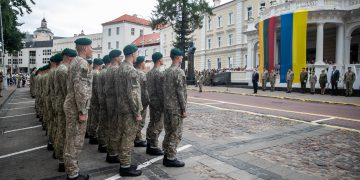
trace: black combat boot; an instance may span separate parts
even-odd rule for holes
[[[135,141],[134,143],[134,147],[147,147],[147,144],[145,140],[141,140],[139,141]]]
[[[161,149],[157,147],[155,148],[151,148],[150,143],[147,143],[146,154],[152,155],[155,156],[159,156],[164,154],[162,150]]]
[[[88,132],[85,133],[85,138],[88,139],[89,137]]]
[[[98,147],[98,151],[101,153],[107,153],[107,146],[105,145],[100,145],[99,143]]]
[[[119,158],[118,160],[118,155],[114,156],[110,156],[109,153],[108,153],[106,157],[106,162],[111,163],[120,163]]]
[[[89,140],[89,144],[93,144],[94,145],[98,144],[98,141],[96,137],[91,137],[90,135]]]
[[[89,175],[80,175],[80,173],[77,177],[71,178],[67,177],[67,180],[88,180],[89,179]]]
[[[172,160],[167,159],[166,154],[163,159],[163,165],[167,167],[184,167],[185,165],[185,163],[176,159]]]
[[[52,145],[49,141],[47,145],[47,150],[52,151],[54,150],[53,145],[53,143]]]
[[[65,172],[65,167],[63,162],[60,162],[59,164],[58,171],[61,172]]]
[[[36,114],[36,118],[40,118],[40,115],[38,114]]]
[[[127,168],[121,168],[120,166],[119,172],[120,176],[124,177],[127,176],[133,177],[138,176],[139,176],[143,173],[141,172],[143,171],[135,169],[137,168],[137,166],[133,166],[133,165]]]
[[[57,159],[55,152],[55,150],[52,155],[53,160],[54,159]]]

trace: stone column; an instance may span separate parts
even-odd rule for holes
[[[349,65],[350,63],[350,57],[351,41],[351,34],[349,35],[345,38],[345,59],[344,64]]]
[[[339,24],[337,28],[336,45],[336,65],[340,66],[344,65],[344,24]]]
[[[247,68],[245,69],[250,70],[252,70],[253,66],[253,62],[252,64],[253,58],[253,53],[254,49],[253,44],[252,42],[248,40],[247,47],[247,55],[246,64]]]
[[[324,34],[324,23],[318,23],[317,26],[317,32],[316,49],[316,60],[315,64],[322,65],[320,64],[324,64],[323,59],[323,50]]]

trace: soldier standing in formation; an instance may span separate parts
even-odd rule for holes
[[[103,69],[100,71],[99,76],[99,81],[97,91],[100,109],[99,107],[99,117],[98,138],[98,143],[99,143],[98,147],[98,151],[102,153],[107,153],[108,138],[109,124],[106,102],[106,96],[104,90],[106,79],[106,72],[110,65],[110,60],[109,55],[107,55],[103,57],[103,61],[105,65]]]
[[[36,67],[34,67],[31,72],[30,77],[30,93],[32,98],[35,98],[35,79]],[[0,95],[1,97],[1,92]]]
[[[346,97],[350,97],[352,95],[353,89],[352,91],[353,85],[354,81],[355,83],[356,76],[355,78],[355,73],[351,71],[351,67],[348,67],[348,71],[346,72],[344,76],[344,80],[346,88],[345,95]]]
[[[304,93],[306,92],[306,85],[308,78],[308,72],[304,69],[306,68],[302,68],[302,72],[300,74],[301,92]]]
[[[63,59],[60,66],[59,65],[55,72],[54,84],[55,88],[56,99],[55,100],[55,106],[57,118],[57,126],[56,124],[57,129],[56,133],[55,142],[56,145],[54,150],[55,154],[58,159],[59,163],[59,167],[58,170],[59,172],[63,172],[65,171],[64,160],[64,147],[66,135],[66,120],[63,106],[67,92],[67,87],[68,69],[70,64],[77,55],[76,51],[71,49],[65,48],[62,53],[63,57]]]
[[[136,69],[140,79],[141,95],[141,100],[143,108],[142,112],[141,110],[142,121],[140,122],[134,143],[134,146],[137,147],[146,147],[147,145],[145,140],[143,139],[141,131],[145,125],[145,121],[147,112],[147,110],[149,103],[149,96],[146,84],[147,82],[146,75],[144,71],[145,69],[145,56],[138,56],[134,65]]]
[[[92,83],[92,78],[91,69],[89,69],[89,66],[85,59],[91,58],[92,54],[91,40],[86,38],[80,38],[75,41],[78,55],[71,63],[68,70],[67,93],[64,104],[64,110],[66,117],[66,141],[64,149],[64,153],[65,167],[68,179],[88,179],[89,176],[79,175],[79,168],[78,161],[81,150],[83,146],[86,129],[86,126],[88,118],[88,109],[89,111]]]
[[[325,89],[326,85],[328,82],[327,77],[327,73],[326,75],[325,70],[322,70],[319,78],[319,82],[321,90],[321,95],[324,95],[325,93]]]
[[[107,149],[108,153],[107,154],[106,161],[109,163],[119,163],[119,162],[118,155],[119,157],[118,141],[120,134],[117,133],[118,129],[119,129],[123,128],[119,126],[118,121],[118,112],[117,114],[118,105],[116,99],[116,93],[115,89],[118,88],[114,85],[119,82],[115,81],[116,72],[118,69],[122,59],[121,54],[123,53],[119,50],[114,50],[110,51],[109,56],[111,64],[109,68],[107,69],[105,77],[106,77],[105,85],[104,86],[104,90],[106,98],[107,110],[109,123],[108,130],[108,144]]]
[[[294,78],[294,74],[292,70],[290,68],[287,73],[286,79],[287,83],[287,93],[291,93],[292,89],[292,85]]]
[[[273,70],[271,70],[270,77],[271,91],[273,92],[275,89],[276,75],[275,71]]]
[[[142,174],[142,170],[137,170],[137,166],[131,164],[131,150],[134,145],[134,141],[137,133],[139,124],[142,120],[141,112],[143,109],[141,99],[141,90],[140,77],[133,65],[138,55],[138,48],[134,45],[127,45],[124,49],[125,60],[121,64],[116,73],[115,79],[116,85],[117,108],[118,112],[118,130],[119,131],[115,133],[121,136],[118,141],[119,158],[120,162],[120,167],[119,172],[121,176],[138,176]]]
[[[262,75],[262,90],[265,91],[266,90],[266,86],[269,76],[268,72],[265,68]]]
[[[183,162],[178,160],[176,157],[177,150],[176,149],[181,140],[182,136],[183,124],[183,119],[186,118],[186,105],[187,101],[186,80],[184,71],[179,67],[183,59],[183,52],[176,48],[171,50],[170,56],[172,60],[172,65],[165,71],[164,76],[164,106],[165,110],[164,115],[164,120],[165,136],[163,142],[164,156],[163,161],[163,165],[170,167],[182,167],[186,164]]]
[[[309,77],[310,87],[310,92],[311,94],[315,94],[315,86],[317,82],[317,76],[316,76],[314,71],[312,71]]]
[[[154,64],[153,68],[146,74],[147,82],[147,87],[150,100],[149,106],[150,112],[150,120],[147,128],[146,133],[147,144],[146,153],[150,155],[163,155],[163,151],[159,148],[159,144],[158,140],[159,136],[163,129],[164,107],[164,95],[163,90],[164,76],[163,72],[160,71],[160,67],[164,64],[163,55],[159,52],[157,52],[152,55],[152,59]]]

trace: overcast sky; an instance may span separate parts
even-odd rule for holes
[[[150,20],[151,13],[157,1],[155,0],[34,0],[36,5],[32,6],[32,13],[19,18],[20,22],[26,23],[20,26],[21,31],[33,33],[36,28],[40,27],[42,18],[45,17],[48,23],[48,28],[51,29],[55,36],[69,37],[80,33],[83,29],[85,34],[102,33],[102,23],[112,20],[124,14],[137,14]],[[231,0],[222,0],[221,3],[229,2]],[[206,0],[209,1],[211,6],[213,5],[213,0]]]

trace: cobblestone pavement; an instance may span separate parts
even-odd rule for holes
[[[309,122],[320,118],[315,116],[303,114],[287,116],[282,114],[272,115],[270,111],[263,110],[254,112],[251,108],[245,109],[239,106],[210,101],[196,101],[190,97],[188,107],[188,117],[184,121],[183,138],[179,147],[178,158],[186,162],[185,168],[168,168],[163,166],[161,157],[148,156],[145,152],[145,148],[134,148],[132,162],[142,167],[143,175],[136,178],[120,178],[124,179],[178,179],[182,180],[207,179],[216,180],[229,179],[252,180],[269,179],[304,179],[308,180],[317,179],[359,179],[359,133],[355,132],[339,130]],[[52,152],[46,150],[46,136],[34,114],[34,100],[30,98],[27,88],[22,88],[15,91],[1,109],[0,114],[0,143],[0,179],[65,179],[66,174],[57,172],[58,161],[51,158]],[[81,172],[89,174],[92,180],[119,179],[118,172],[119,164],[109,164],[105,162],[105,154],[98,153],[96,145],[90,145],[86,139],[79,161]],[[233,95],[222,99],[235,99],[242,103],[246,103],[241,97]],[[159,138],[161,143],[163,139],[164,131]],[[287,106],[285,99],[282,106]],[[145,135],[146,128],[142,131]],[[150,121],[148,116],[146,122]]]
[[[279,163],[289,167],[292,169],[317,176],[327,179],[358,179],[360,176],[360,134],[358,133],[342,131],[335,131],[330,133],[314,137],[310,137],[303,139],[281,146],[277,146],[267,149],[250,152],[251,155],[254,155],[268,161],[275,163]]]

